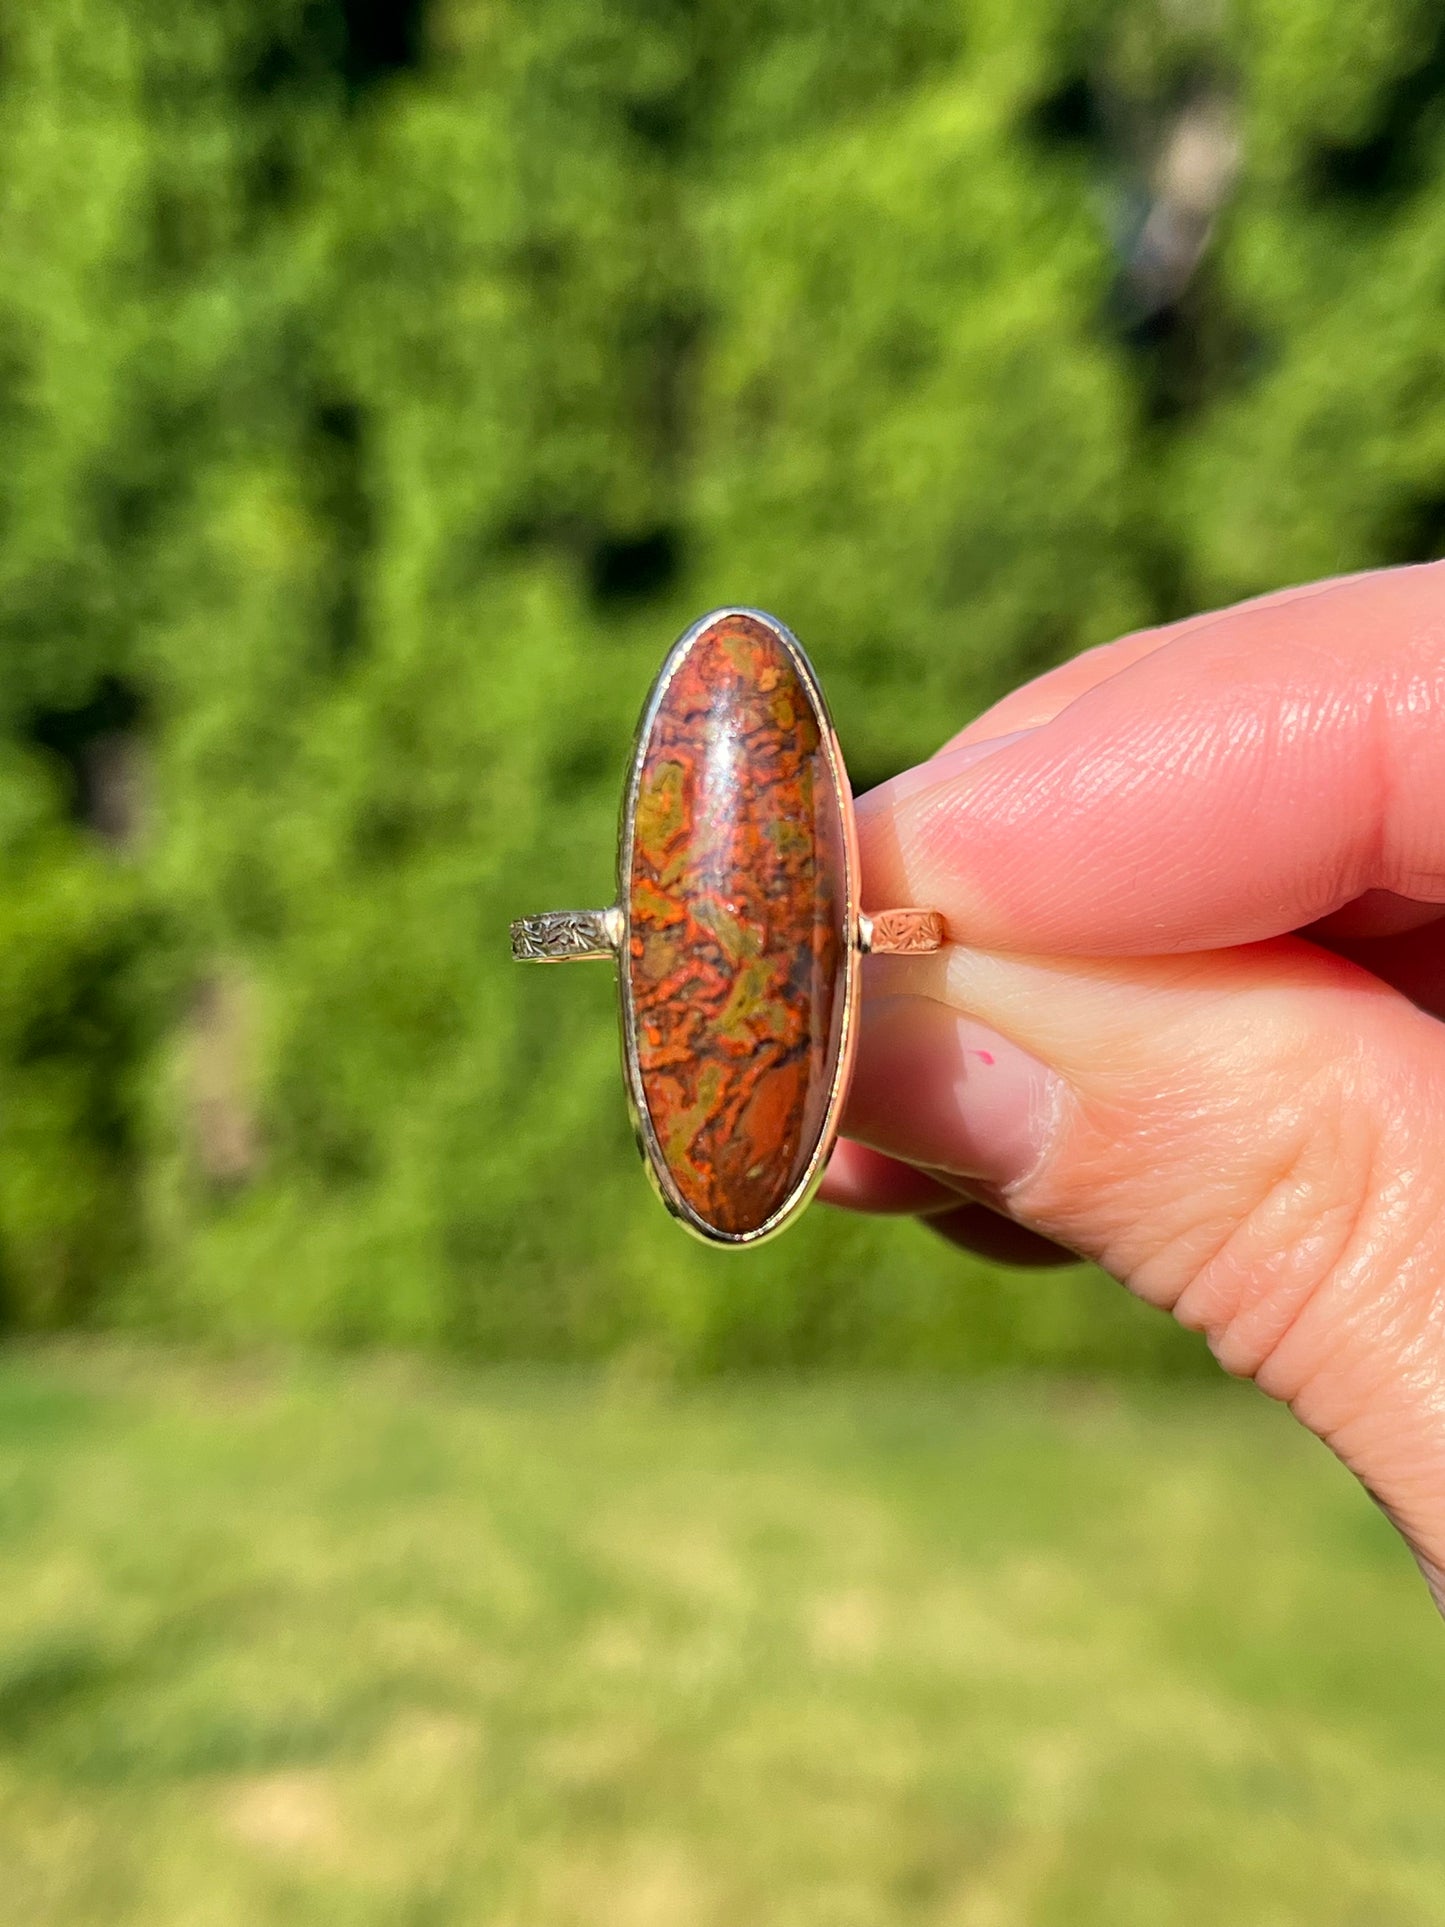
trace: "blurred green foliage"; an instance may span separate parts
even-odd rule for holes
[[[635,712],[666,642],[702,608],[728,599],[777,609],[815,653],[860,787],[915,759],[1020,676],[1129,626],[1316,573],[1434,553],[1445,539],[1445,36],[1424,0],[1248,0],[1186,9],[1157,0],[624,0],[405,0],[381,10],[350,0],[27,0],[0,13],[0,1060],[0,1294],[14,1325],[93,1319],[576,1356],[633,1347],[691,1367],[822,1360],[1178,1365],[1194,1349],[1093,1279],[1010,1279],[903,1228],[825,1218],[747,1260],[696,1250],[663,1220],[631,1165],[606,972],[513,975],[503,944],[511,914],[606,896],[616,794]]]
[[[657,1388],[615,1373],[245,1355],[229,1362],[140,1345],[64,1341],[0,1357],[0,1853],[10,1927],[773,1927],[1200,1927],[1437,1927],[1445,1911],[1439,1768],[1439,1621],[1392,1526],[1286,1411],[1239,1387],[810,1378]]]

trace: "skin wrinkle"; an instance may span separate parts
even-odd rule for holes
[[[1260,1082],[1259,1068],[1242,1065],[1221,1084],[1243,1089],[1243,1095],[1230,1107],[1251,1130],[1250,1159],[1259,1156],[1259,1145],[1285,1139],[1278,1153],[1258,1171],[1248,1171],[1261,1194],[1247,1204],[1210,1196],[1210,1211],[1226,1213],[1231,1222],[1213,1251],[1191,1260],[1189,1275],[1180,1280],[1176,1263],[1202,1227],[1197,1219],[1161,1237],[1156,1208],[1149,1214],[1151,1254],[1145,1262],[1116,1246],[1107,1254],[1111,1267],[1131,1274],[1134,1287],[1153,1302],[1172,1308],[1183,1323],[1208,1333],[1217,1350],[1230,1345],[1230,1333],[1254,1308],[1241,1300],[1248,1275],[1259,1275],[1262,1259],[1242,1268],[1232,1301],[1223,1307],[1207,1304],[1232,1249],[1257,1238],[1268,1207],[1297,1194],[1289,1216],[1305,1220],[1304,1235],[1272,1233],[1266,1242],[1275,1255],[1266,1270],[1270,1280],[1254,1297],[1277,1289],[1278,1259],[1289,1252],[1295,1267],[1304,1264],[1316,1275],[1309,1289],[1326,1276],[1353,1234],[1352,1224],[1331,1240],[1335,1255],[1308,1260],[1308,1241],[1319,1238],[1319,1218],[1329,1209],[1329,1193],[1344,1171],[1362,1166],[1358,1154],[1343,1155],[1344,1119],[1368,1117],[1368,1106],[1357,1097],[1339,1092],[1341,1066],[1331,1059],[1279,1106],[1261,1116],[1253,1090]],[[1187,1169],[1199,1163],[1199,1139],[1229,1142],[1235,1136],[1228,1115],[1204,1095],[1192,1108],[1180,1105],[1180,1081],[1172,1077],[1160,1101],[1180,1146],[1175,1158]],[[1111,1130],[1116,1141],[1129,1138],[1128,1168],[1158,1170],[1158,1151],[1141,1160],[1141,1136],[1121,1122]],[[1265,1080],[1290,1075],[1304,1038],[1288,1034],[1275,1040],[1279,1062]],[[1082,1185],[1067,1163],[1052,1174],[1058,1191],[1097,1193],[1098,1179]],[[1348,1193],[1359,1208],[1377,1171],[1372,1158]],[[1124,1117],[1152,1114],[1149,1104],[1133,1105],[1127,1095],[1114,1101]],[[1258,1362],[1229,1358],[1230,1368],[1253,1375]],[[1208,1070],[1202,1066],[1193,1080],[1207,1094]],[[1382,1215],[1387,1198],[1377,1198],[1377,1215]],[[1126,1201],[1138,1213],[1138,1196]],[[1200,1195],[1181,1187],[1184,1198]]]
[[[1432,1188],[1423,1182],[1407,1189],[1404,1205],[1391,1208],[1397,1187],[1388,1185],[1384,1202],[1367,1188],[1364,1194],[1369,1211],[1360,1215],[1353,1248],[1345,1252],[1325,1288],[1329,1301],[1323,1308],[1325,1329],[1335,1335],[1339,1346],[1359,1352],[1362,1324],[1366,1327],[1364,1355],[1392,1359],[1397,1372],[1402,1362],[1393,1330],[1401,1317],[1408,1319],[1418,1311],[1422,1297],[1417,1281],[1421,1266],[1427,1267],[1428,1300],[1438,1302],[1445,1266],[1440,1262],[1445,1239],[1445,1201],[1438,1178]],[[1264,1389],[1292,1404],[1303,1395],[1312,1379],[1319,1381],[1319,1352],[1330,1343],[1315,1332],[1277,1346],[1272,1370],[1278,1372],[1279,1384],[1262,1382]],[[1377,1146],[1373,1170],[1365,1176],[1366,1187],[1387,1161],[1393,1169],[1402,1152],[1393,1140],[1386,1155]],[[1295,1348],[1308,1354],[1302,1366],[1289,1355]],[[1290,1389],[1291,1376],[1300,1381]],[[1342,1421],[1330,1420],[1332,1430]]]
[[[1401,1379],[1424,1409],[1432,1409],[1445,1433],[1445,1375],[1441,1368],[1439,1341],[1442,1317],[1445,1313],[1445,1278],[1437,1275],[1429,1292],[1410,1294],[1415,1308],[1415,1330],[1408,1344],[1401,1347]]]
[[[1445,1483],[1445,1400],[1439,1365],[1440,1280],[1437,1274],[1428,1292],[1418,1292],[1408,1264],[1390,1283],[1393,1313],[1362,1351],[1359,1314],[1344,1317],[1317,1342],[1320,1355],[1314,1373],[1286,1403],[1296,1418],[1323,1439],[1401,1528],[1418,1559],[1440,1549],[1438,1518],[1441,1488]],[[1410,1370],[1408,1362],[1426,1330],[1434,1361],[1421,1372]],[[1372,1301],[1367,1315],[1378,1324],[1382,1306]],[[1401,1342],[1400,1327],[1413,1322],[1414,1335]],[[1388,1483],[1388,1503],[1380,1496]]]
[[[1056,1180],[1049,1193],[1016,1185],[1009,1195],[1016,1209],[1027,1203],[1031,1217],[1054,1235],[1068,1236],[1069,1220],[1053,1193],[1081,1197],[1092,1211],[1108,1178],[1092,1170],[1080,1177],[1079,1165],[1090,1139],[1106,1146],[1127,1138],[1131,1146],[1130,1169],[1148,1171],[1152,1197],[1173,1164],[1195,1161],[1200,1126],[1230,1140],[1238,1139],[1255,1113],[1247,1093],[1257,1081],[1253,1045],[1231,1035],[1202,1049],[1197,1036],[1201,1014],[1190,1006],[1201,966],[1181,958],[1156,966],[1168,980],[1149,989],[1132,983],[1130,1000],[1088,1027],[1088,1056],[1072,1057],[1067,1036],[1050,1037],[1036,1026],[1012,1027],[1019,1040],[1054,1057],[1087,1099],[1068,1145],[1059,1139],[1050,1163]],[[947,988],[955,1003],[967,1007],[976,988],[966,955],[957,957]],[[1123,966],[1099,965],[1090,970],[1089,982],[1100,996],[1123,974]],[[1138,1037],[1149,1038],[1148,1051],[1134,1067],[1120,1063],[1119,1051],[1139,1050]],[[1183,1182],[1175,1187],[1183,1207],[1198,1196],[1198,1190]],[[1221,1112],[1220,1091],[1237,1094]],[[990,1007],[990,1022],[1003,1022],[1003,1012]],[[1126,1216],[1137,1201],[1125,1198],[1120,1209]],[[1067,987],[1061,983],[1057,995],[1067,1001]],[[1221,1053],[1238,1054],[1232,1066]],[[1101,1082],[1102,1063],[1110,1066]]]
[[[1095,1255],[1146,1300],[1214,1339],[1240,1307],[1187,1314],[1184,1303],[1227,1250],[1259,1216],[1262,1202],[1249,1207],[1240,1220],[1239,1184],[1257,1176],[1253,1170],[1221,1172],[1214,1191],[1202,1191],[1199,1184],[1200,1140],[1230,1142],[1234,1136],[1229,1115],[1203,1101],[1182,1116],[1167,1099],[1164,1115],[1173,1119],[1166,1147],[1150,1147],[1147,1125],[1153,1112],[1126,1097],[1115,1097],[1112,1107],[1121,1121],[1111,1127],[1096,1101],[1090,1105],[1101,1147],[1116,1146],[1112,1162],[1119,1165],[1118,1145],[1126,1143],[1125,1170],[1150,1172],[1150,1204],[1146,1210],[1136,1182],[1090,1177],[1065,1158],[1052,1172],[1057,1192],[1089,1196],[1088,1213],[1098,1213],[1101,1182],[1107,1182],[1111,1200],[1108,1215],[1120,1217],[1128,1229],[1113,1240],[1094,1243]],[[1259,1176],[1267,1198],[1286,1183],[1302,1157],[1294,1144]],[[1160,1189],[1183,1217],[1177,1225],[1161,1224]],[[1247,1099],[1235,1105],[1241,1124],[1254,1118],[1255,1106]],[[1287,1108],[1297,1128],[1302,1122],[1298,1103]],[[1149,1225],[1148,1239],[1141,1237],[1140,1219]],[[1052,1211],[1044,1205],[1045,1223],[1053,1223]],[[1145,1130],[1132,1123],[1143,1116]]]
[[[1152,732],[1166,748],[1156,767],[1177,783],[1192,782],[1206,792],[1226,775],[1231,787],[1234,819],[1267,820],[1275,801],[1271,792],[1282,770],[1288,776],[1294,766],[1285,752],[1292,741],[1312,738],[1325,718],[1307,688],[1292,700],[1270,701],[1270,691],[1247,683],[1235,703],[1220,717],[1210,704],[1201,713],[1192,706],[1157,719]],[[1319,893],[1347,901],[1362,886],[1341,879],[1333,862],[1320,868]],[[1186,873],[1198,863],[1198,854],[1181,844],[1175,855],[1172,875]],[[1259,892],[1261,917],[1267,917],[1276,907],[1273,880],[1265,880]],[[1142,846],[1150,847],[1155,826],[1141,816],[1137,835]],[[1127,790],[1109,795],[1110,806],[1126,809],[1132,800]],[[1188,801],[1181,797],[1179,815],[1188,815]]]
[[[1205,1227],[1196,1221],[1188,1230],[1176,1233],[1132,1270],[1131,1289],[1136,1289],[1149,1302],[1167,1310],[1184,1328],[1208,1334],[1207,1321],[1184,1315],[1181,1306],[1194,1281],[1213,1264],[1233,1236],[1235,1227],[1226,1222],[1210,1226],[1213,1236],[1207,1253],[1201,1257],[1194,1254],[1193,1245]],[[1152,1271],[1170,1277],[1184,1274],[1186,1283],[1171,1296],[1167,1288],[1151,1287],[1148,1281]]]
[[[1148,1302],[1165,1312],[1174,1309],[1169,1287],[1152,1284],[1146,1272],[1159,1260],[1152,1239],[1147,1255],[1139,1239],[1141,1197],[1122,1190],[1112,1173],[1094,1166],[1117,1161],[1111,1155],[1111,1141],[1096,1132],[1097,1150],[1084,1156],[1073,1146],[1061,1166],[1049,1164],[1029,1190],[1013,1193],[1008,1201],[1031,1225],[1097,1263]],[[1197,1213],[1192,1213],[1188,1222],[1175,1233],[1165,1229],[1159,1233],[1168,1245],[1181,1245],[1200,1231]],[[1062,1168],[1068,1191],[1088,1192],[1091,1206],[1076,1212],[1068,1209],[1063,1188],[1056,1181]],[[1162,1176],[1156,1163],[1151,1165],[1151,1176]]]
[[[1175,1098],[1181,1080],[1173,1079],[1160,1107],[1135,1102],[1131,1115],[1145,1120],[1146,1129],[1130,1132],[1131,1163],[1148,1170],[1157,1188],[1162,1181],[1166,1196],[1173,1194],[1176,1210],[1187,1214],[1179,1225],[1160,1223],[1161,1206],[1155,1201],[1146,1214],[1126,1183],[1121,1205],[1135,1217],[1133,1254],[1121,1252],[1132,1287],[1149,1301],[1181,1318],[1180,1301],[1200,1273],[1213,1263],[1234,1234],[1238,1177],[1211,1158],[1214,1189],[1206,1191],[1200,1182],[1200,1140],[1233,1144],[1260,1136],[1253,1129],[1253,1105],[1247,1089],[1222,1112],[1217,1098],[1211,1103],[1204,1091],[1202,1068],[1196,1065],[1191,1082],[1200,1087],[1200,1097],[1187,1108]],[[1150,1143],[1168,1129],[1169,1139],[1167,1161]],[[1138,1220],[1144,1216],[1162,1235],[1141,1237]],[[1237,1091],[1247,1084],[1243,1077],[1222,1080],[1224,1086]],[[1205,1320],[1180,1319],[1193,1329],[1206,1329]],[[1157,1115],[1161,1119],[1150,1132],[1147,1125]]]
[[[1260,1175],[1260,1195],[1243,1213],[1207,1268],[1189,1282],[1174,1309],[1181,1323],[1204,1332],[1217,1359],[1234,1375],[1254,1380],[1278,1398],[1290,1395],[1265,1384],[1270,1365],[1359,1237],[1370,1204],[1369,1163],[1349,1182],[1354,1156],[1344,1157],[1347,1101],[1331,1090],[1332,1102],[1309,1103],[1309,1095],[1328,1081],[1317,1075],[1293,1110],[1294,1140]],[[1337,1195],[1343,1170],[1346,1183],[1344,1196]],[[1191,1298],[1202,1301],[1198,1310],[1184,1301]]]

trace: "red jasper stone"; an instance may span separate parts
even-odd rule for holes
[[[843,809],[824,744],[820,702],[787,646],[764,622],[744,614],[725,614],[680,643],[661,673],[661,692],[639,752],[627,893],[629,927],[626,994],[636,1042],[638,1097],[650,1121],[655,1154],[681,1199],[702,1224],[726,1239],[742,1237],[765,1226],[804,1181],[826,1126],[842,1037],[847,980],[847,882]]]

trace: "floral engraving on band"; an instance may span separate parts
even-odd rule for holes
[[[872,954],[928,954],[941,948],[946,939],[943,917],[936,911],[907,908],[878,912],[869,919],[870,930],[868,948]]]
[[[512,957],[520,961],[553,962],[581,958],[598,958],[614,955],[618,946],[613,926],[617,913],[606,911],[566,911],[547,913],[514,921],[511,926]]]

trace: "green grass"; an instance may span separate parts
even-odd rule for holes
[[[0,1917],[8,1926],[496,1923],[494,1927],[933,1927],[1119,1927],[1226,1922],[1232,1927],[1408,1927],[1445,1918],[1445,1810],[1440,1709],[1445,1637],[1403,1551],[1352,1483],[1277,1410],[1228,1387],[1082,1391],[1043,1383],[771,1383],[672,1391],[607,1379],[472,1375],[408,1364],[228,1364],[128,1348],[12,1352],[0,1366]]]

